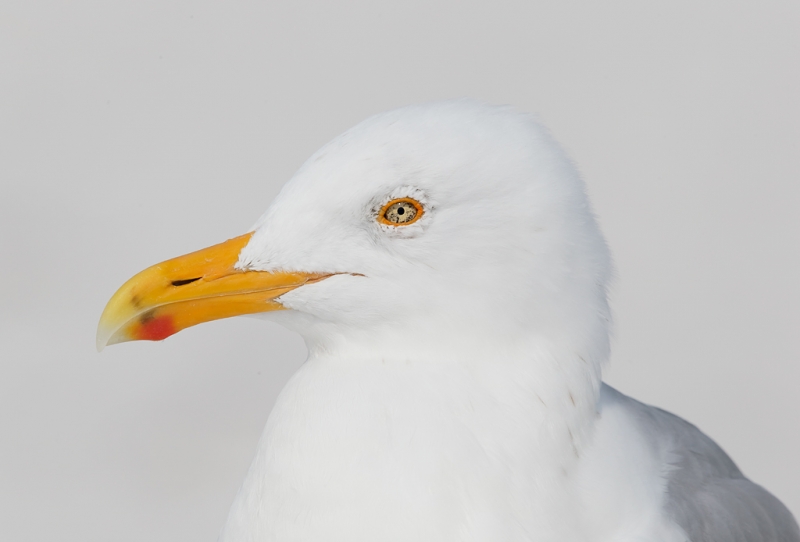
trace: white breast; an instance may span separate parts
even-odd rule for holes
[[[589,447],[577,456],[566,432],[535,394],[524,392],[525,384],[501,392],[476,371],[466,367],[313,359],[306,363],[283,391],[270,418],[253,465],[233,507],[221,539],[225,542],[304,540],[381,541],[421,540],[518,541],[638,540],[641,534],[658,532],[665,541],[684,540],[661,515],[662,485],[658,483],[659,463],[637,439],[623,412],[608,405]],[[625,458],[616,453],[618,439],[625,440]],[[631,483],[619,483],[621,476],[630,477]]]

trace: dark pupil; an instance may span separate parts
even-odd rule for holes
[[[405,212],[405,210],[402,206],[397,209],[397,214],[399,215],[403,215]]]

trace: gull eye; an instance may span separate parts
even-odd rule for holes
[[[398,198],[390,201],[383,206],[378,215],[378,221],[383,224],[393,226],[402,226],[409,225],[417,221],[423,215],[423,209],[421,204],[417,201],[411,198]]]

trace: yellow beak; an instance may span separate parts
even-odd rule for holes
[[[99,352],[107,345],[136,340],[161,340],[183,329],[208,321],[240,315],[284,309],[275,298],[300,286],[327,278],[330,274],[281,272],[243,271],[234,268],[240,253],[251,237],[250,233],[214,246],[160,263],[144,270],[127,281],[110,299],[101,316],[97,332],[97,347]]]

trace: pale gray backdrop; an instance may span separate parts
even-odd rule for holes
[[[132,343],[94,352],[95,324],[108,297],[132,274],[157,261],[245,233],[304,159],[326,141],[371,114],[401,105],[466,95],[539,113],[580,166],[617,263],[618,278],[613,297],[617,329],[609,381],[627,393],[685,416],[715,438],[748,474],[800,513],[800,345],[800,3],[794,1],[404,2],[6,1],[0,10],[0,539],[19,541],[215,541],[278,391],[306,356],[302,341],[290,331],[243,317],[197,327],[161,343]]]

